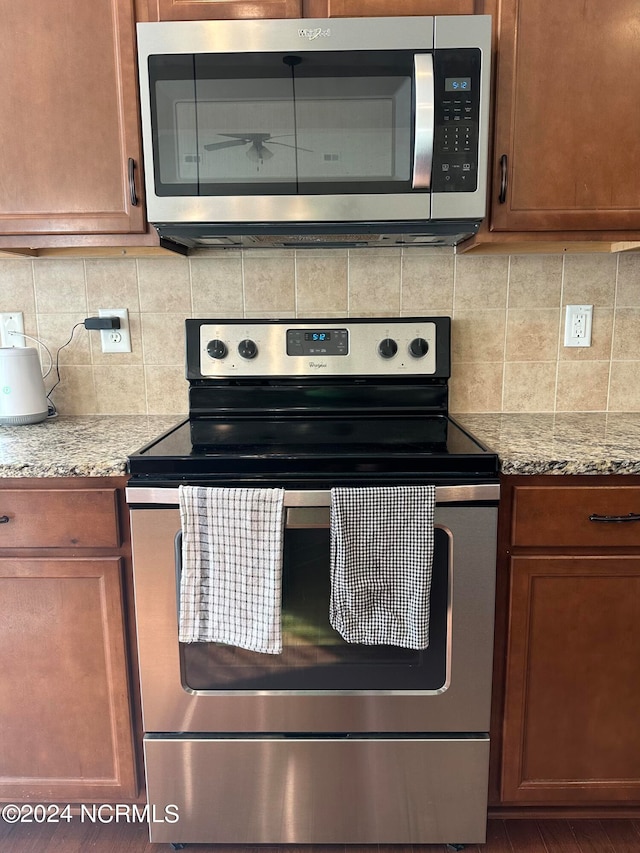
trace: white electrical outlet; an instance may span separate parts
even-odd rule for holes
[[[101,337],[102,351],[106,353],[118,353],[131,352],[131,342],[128,315],[128,309],[98,309],[98,317],[116,316],[120,318],[120,329],[101,329],[100,332]]]
[[[564,345],[566,347],[591,347],[592,320],[593,310],[593,305],[566,305]]]
[[[7,312],[5,313],[0,313],[0,346],[5,347],[24,347],[28,346],[27,339],[23,336],[24,330],[24,320],[22,312]]]

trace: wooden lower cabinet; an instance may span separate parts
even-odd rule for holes
[[[502,798],[506,801],[537,803],[579,803],[640,800],[640,556],[557,557],[530,556],[511,559],[510,628],[503,749]]]
[[[127,613],[130,595],[128,541],[122,488],[73,487],[73,480],[55,488],[54,481],[26,481],[22,487],[14,479],[10,489],[0,485],[0,516],[9,520],[0,525],[0,599],[2,610],[0,625],[0,717],[3,726],[0,741],[0,800],[23,802],[120,802],[137,798],[138,792],[135,716],[128,651],[132,644]],[[31,540],[24,534],[30,525],[34,533]],[[81,547],[70,547],[69,541],[81,541]]]
[[[518,478],[503,489],[504,509],[501,525],[500,584],[506,603],[502,633],[498,619],[498,654],[506,652],[502,690],[498,683],[496,701],[502,705],[494,735],[500,739],[499,800],[502,805],[575,807],[584,806],[640,806],[640,521],[590,521],[590,516],[612,519],[640,512],[638,478],[614,477],[605,485],[589,484],[589,477]]]

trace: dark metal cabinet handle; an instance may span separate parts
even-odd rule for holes
[[[503,154],[500,159],[500,180],[499,203],[504,204],[506,200],[507,186],[507,166],[508,162],[506,154]]]
[[[128,175],[130,199],[131,206],[138,206],[138,200],[135,185],[135,160],[132,158],[128,158]]]
[[[0,524],[4,524],[9,523],[10,519],[10,517],[6,515],[2,515],[1,517],[0,515]]]
[[[589,516],[589,520],[593,522],[606,523],[615,523],[636,522],[640,522],[640,514],[634,513],[629,513],[628,515],[622,516],[610,516],[594,514]]]

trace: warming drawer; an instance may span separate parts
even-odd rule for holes
[[[177,806],[180,819],[173,823],[159,821],[150,825],[150,841],[226,844],[365,844],[480,843],[485,842],[489,736],[459,736],[451,737],[364,738],[348,736],[324,738],[284,737],[186,737],[146,736],[144,742],[148,801],[161,816],[169,804]]]

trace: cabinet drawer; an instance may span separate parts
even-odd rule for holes
[[[548,547],[640,547],[640,487],[612,486],[557,487],[553,486],[518,486],[514,491],[512,542],[516,546]],[[590,520],[594,516],[599,520]],[[638,515],[638,520],[631,520]]]
[[[0,490],[0,548],[92,548],[117,548],[120,544],[120,532],[118,522],[116,489],[99,489],[59,490],[53,489]]]

